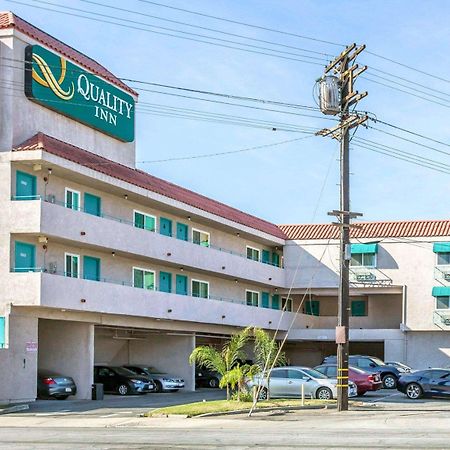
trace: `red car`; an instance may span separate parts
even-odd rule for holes
[[[349,366],[349,379],[357,385],[357,389],[358,395],[364,395],[368,391],[375,391],[381,389],[383,384],[380,377],[379,373],[373,373],[365,371],[359,368],[353,366]],[[337,368],[336,364],[322,364],[322,365],[315,367],[315,369],[330,378],[336,378],[337,374]]]

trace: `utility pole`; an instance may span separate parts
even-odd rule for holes
[[[350,212],[350,186],[349,179],[350,171],[349,144],[350,140],[349,130],[363,123],[368,119],[367,115],[360,115],[350,112],[350,107],[366,96],[367,92],[359,93],[354,90],[354,82],[357,77],[366,70],[367,66],[360,67],[354,63],[355,58],[365,49],[365,45],[351,44],[325,68],[325,76],[321,79],[326,85],[320,90],[321,96],[321,110],[326,114],[340,114],[340,124],[334,128],[321,130],[315,134],[323,136],[330,136],[340,141],[340,209],[327,213],[338,217],[339,221],[333,224],[340,227],[340,273],[338,303],[338,325],[336,329],[337,357],[337,373],[338,411],[348,411],[348,378],[349,342],[349,317],[350,313],[349,290],[349,266],[351,258],[350,235],[351,219],[363,214]],[[333,82],[337,88],[337,92],[333,92]],[[334,72],[335,76],[326,75]]]

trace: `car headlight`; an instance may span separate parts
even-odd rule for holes
[[[141,384],[144,382],[141,380],[135,379],[131,379],[131,383],[132,382],[136,384]]]

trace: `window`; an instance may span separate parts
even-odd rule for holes
[[[318,316],[320,315],[320,301],[314,300],[306,300],[305,303],[304,310],[304,314]]]
[[[79,264],[79,255],[69,254],[71,253],[65,253],[65,276],[75,278],[79,278],[79,273],[80,269]]]
[[[282,298],[282,309],[288,312],[292,312],[292,299],[290,298]]]
[[[301,380],[310,378],[307,375],[302,372],[298,370],[292,369],[288,369],[288,378],[291,379],[297,379]]]
[[[210,234],[207,232],[202,231],[197,229],[192,229],[192,240],[194,244],[200,245],[205,247],[209,247],[210,245]]]
[[[260,261],[260,250],[249,246],[247,246],[246,249],[247,254],[247,258],[252,260],[255,261]]]
[[[439,296],[437,297],[436,298],[436,309],[450,309],[450,296]]]
[[[205,298],[209,298],[209,283],[204,281],[196,280],[192,280],[191,287],[192,296],[194,297]]]
[[[352,300],[351,303],[351,315],[354,317],[363,316],[367,316],[367,302],[364,300]]]
[[[287,378],[288,376],[288,370],[286,369],[275,369],[271,371],[270,378]]]
[[[65,206],[70,209],[77,210],[81,209],[80,208],[80,192],[66,188],[65,191]]]
[[[139,268],[133,267],[133,287],[146,289],[153,290],[155,289],[155,272],[150,270]]]
[[[358,253],[356,254],[352,254],[351,257],[351,266],[372,267],[372,268],[376,267],[376,254],[374,253]]]
[[[437,265],[450,265],[450,252],[444,252],[442,253],[437,253]]]
[[[254,291],[246,290],[246,304],[250,306],[258,306],[259,304],[259,292]]]
[[[156,217],[145,213],[134,210],[134,226],[138,228],[144,229],[150,231],[156,231]]]
[[[5,348],[6,344],[6,336],[5,321],[5,317],[0,317],[0,348]]]

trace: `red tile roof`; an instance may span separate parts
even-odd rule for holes
[[[120,80],[104,67],[92,59],[87,56],[55,38],[21,18],[11,12],[0,12],[0,29],[13,28],[52,49],[77,63],[91,72],[98,75],[132,94],[136,96],[138,95],[135,91]]]
[[[232,221],[269,234],[278,238],[285,239],[285,235],[276,225],[238,210],[229,206],[151,175],[143,171],[131,168],[92,153],[44,134],[39,133],[12,150],[14,151],[42,150],[115,178],[181,202]]]
[[[429,237],[450,236],[450,220],[416,220],[412,221],[365,222],[357,222],[358,228],[351,228],[350,231],[351,238],[373,238],[396,237]],[[280,225],[279,228],[287,235],[289,240],[304,240],[339,239],[339,231],[338,227],[330,224],[300,224],[298,225]]]

